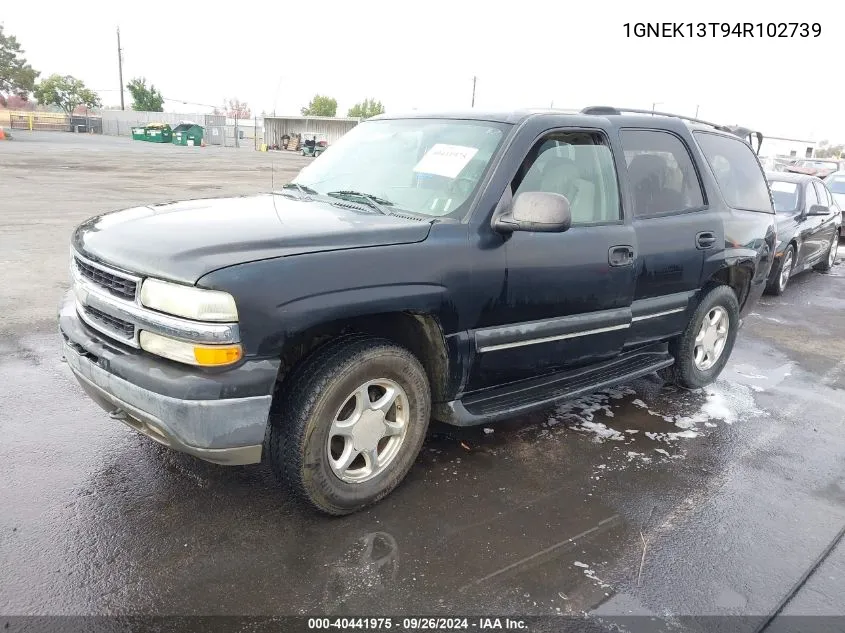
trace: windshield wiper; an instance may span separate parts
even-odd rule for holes
[[[384,215],[390,215],[391,213],[384,205],[394,206],[392,202],[375,196],[351,190],[343,190],[339,191],[329,192],[325,195],[341,199],[356,198],[362,199],[365,202],[372,208]]]
[[[299,194],[299,200],[305,200],[310,199],[310,195],[317,195],[316,191],[308,187],[305,187],[297,183],[292,182],[284,185],[282,187],[283,190],[288,189],[296,189]]]

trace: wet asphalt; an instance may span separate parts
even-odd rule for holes
[[[289,178],[304,162],[298,157],[235,150],[138,146],[125,139],[82,138],[55,132],[0,144],[0,262],[4,271],[0,301],[0,614],[342,615],[347,614],[582,614],[599,623],[634,614],[665,617],[743,615],[749,633],[770,613],[845,615],[845,540],[819,560],[845,523],[845,266],[840,261],[828,275],[812,272],[795,277],[783,297],[765,297],[747,318],[728,367],[715,385],[693,392],[665,386],[654,376],[521,419],[470,430],[435,426],[407,480],[380,505],[346,518],[318,516],[286,495],[266,466],[221,467],[169,451],[113,420],[85,397],[61,359],[54,313],[67,279],[67,239],[74,224],[105,209],[173,198],[190,184],[192,196],[268,190],[271,160],[274,178]]]

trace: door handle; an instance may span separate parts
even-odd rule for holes
[[[624,266],[632,264],[634,259],[634,251],[633,247],[625,245],[618,246],[614,246],[609,249],[608,258],[609,264],[612,266]]]
[[[716,237],[713,231],[706,231],[705,232],[701,232],[696,235],[696,245],[698,249],[708,249],[714,246],[716,242]]]

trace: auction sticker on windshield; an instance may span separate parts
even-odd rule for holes
[[[455,178],[478,152],[478,148],[445,144],[435,144],[426,153],[413,169],[414,172],[437,175],[449,178]]]

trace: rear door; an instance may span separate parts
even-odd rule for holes
[[[826,216],[819,216],[820,222],[817,231],[817,235],[819,240],[820,254],[821,259],[828,254],[828,248],[837,232],[837,226],[836,221],[839,214],[837,207],[833,202],[831,194],[821,181],[815,181],[814,183],[821,205],[827,207],[829,211]]]
[[[801,230],[803,242],[799,250],[799,256],[797,260],[802,268],[816,263],[821,255],[822,239],[820,234],[823,230],[822,225],[825,217],[810,215],[810,210],[813,206],[823,204],[820,199],[818,190],[813,186],[814,182],[805,182],[805,204]]]
[[[681,332],[687,323],[689,302],[700,286],[705,256],[722,251],[724,240],[722,220],[717,210],[706,205],[699,174],[691,157],[687,141],[679,135],[666,130],[628,128],[621,130],[620,137],[625,159],[638,246],[638,259],[632,308],[632,325],[626,345],[630,347],[669,337]]]

